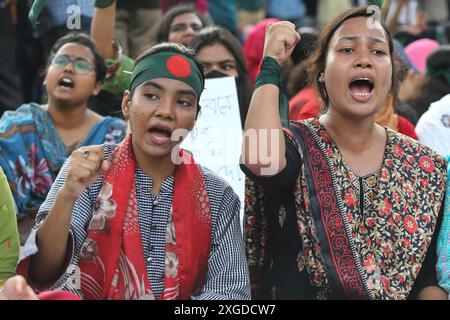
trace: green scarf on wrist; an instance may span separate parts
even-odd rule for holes
[[[279,88],[279,110],[281,121],[282,127],[289,128],[289,110],[288,99],[281,87],[280,70],[281,68],[277,61],[271,57],[264,57],[261,66],[260,71],[255,80],[255,90],[260,87],[266,84],[273,84]]]
[[[114,0],[96,0],[95,3],[95,7],[100,8],[105,8],[110,6],[116,1]]]
[[[32,24],[35,24],[40,13],[45,5],[45,0],[35,0],[30,9],[28,16],[29,19]]]

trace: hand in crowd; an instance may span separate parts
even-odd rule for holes
[[[266,31],[264,48],[263,55],[264,57],[268,56],[274,58],[282,66],[288,59],[291,55],[296,45],[300,40],[300,36],[296,30],[295,26],[292,22],[282,21],[281,22],[271,23],[267,25]]]
[[[88,187],[96,181],[99,177],[101,175],[109,169],[111,165],[110,161],[104,159],[103,146],[90,146],[88,147],[83,147],[73,152],[69,159],[69,168],[66,180],[60,192],[63,192],[67,196],[69,196],[74,199],[78,198],[84,191]]]
[[[37,294],[33,290],[26,282],[26,280],[21,276],[16,276],[7,280],[4,286],[0,291],[0,300],[39,300]]]

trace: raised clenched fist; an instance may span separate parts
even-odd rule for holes
[[[109,170],[111,165],[110,161],[104,159],[103,147],[99,145],[93,146],[81,147],[72,153],[69,159],[69,168],[65,182],[61,190],[66,196],[69,196],[74,199],[78,198],[84,191],[88,187],[98,179],[100,175]]]
[[[284,21],[280,21],[282,22],[271,23],[267,25],[266,30],[264,49],[263,55],[264,57],[268,56],[273,58],[281,65],[289,58],[293,50],[300,39],[300,36],[296,30],[294,24],[290,22]]]

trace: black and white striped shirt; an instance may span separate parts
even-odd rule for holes
[[[191,299],[250,299],[250,288],[248,272],[239,220],[239,213],[240,205],[238,197],[227,183],[208,169],[200,166],[210,201],[211,211],[211,245],[206,282],[200,293]],[[152,193],[152,179],[138,168],[135,172],[138,214],[147,272],[154,296],[160,297],[164,289],[165,253],[165,243],[166,229],[173,199],[174,177],[167,178],[160,187],[160,192],[156,197]],[[69,281],[77,267],[80,250],[87,235],[87,228],[91,219],[93,206],[102,186],[103,177],[100,177],[96,182],[86,189],[76,202],[73,210],[70,231],[73,248],[69,266],[66,271],[49,290],[61,289],[81,295],[80,291]],[[66,179],[68,168],[68,163],[66,160],[45,201],[40,208],[36,218],[36,224],[24,248],[21,260],[28,258],[39,250],[36,245],[36,232],[55,202],[56,195]],[[107,144],[104,148],[105,160],[116,146]]]

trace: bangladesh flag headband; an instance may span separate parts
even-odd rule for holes
[[[177,80],[184,82],[193,88],[199,100],[204,87],[204,76],[192,59],[181,54],[170,52],[160,52],[146,57],[139,62],[132,71],[130,90],[134,89],[141,84],[149,80],[157,78],[165,78]]]

